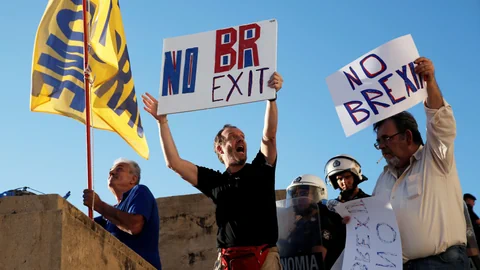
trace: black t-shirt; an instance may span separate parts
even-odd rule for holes
[[[218,228],[217,239],[217,247],[224,248],[239,246],[256,246],[267,244],[274,247],[278,238],[278,229],[275,198],[275,172],[276,162],[271,166],[267,164],[265,157],[260,150],[250,165],[248,162],[241,170],[233,174],[227,172],[221,173],[208,168],[198,166],[198,183],[196,187],[204,194],[213,200],[216,206],[216,220]]]

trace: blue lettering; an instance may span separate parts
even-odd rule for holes
[[[216,80],[224,77],[226,75],[219,75],[221,76],[217,76],[213,78],[212,89],[212,102],[222,101],[224,99],[215,99],[214,93],[215,91],[216,90],[220,88],[220,86],[216,86],[215,84]]]
[[[251,96],[252,89],[253,77],[253,72],[251,69],[249,72],[248,87],[248,96]]]
[[[365,121],[369,118],[370,114],[371,113],[367,110],[363,108],[360,108],[363,103],[363,102],[357,100],[353,100],[355,101],[352,101],[344,103],[344,106],[349,114],[354,123],[357,125]],[[366,114],[364,116],[364,117],[359,120],[355,114],[359,112]],[[356,107],[352,108],[352,105],[357,105]]]
[[[102,33],[98,42],[104,46],[105,46],[106,42],[107,31],[110,19],[112,8],[112,1],[110,1],[109,5],[109,9],[107,15]]]
[[[385,76],[378,80],[380,84],[386,92],[390,99],[394,105],[406,99],[406,97],[404,96],[398,99],[395,98],[392,94],[392,89],[391,89],[386,85],[386,81],[392,76],[392,73],[389,74]]]
[[[417,88],[417,89],[422,88],[424,87],[422,86],[421,88],[419,85],[419,81],[416,73],[415,72],[415,67],[413,62],[411,62],[407,65],[409,65],[410,71],[413,78],[414,78],[415,84]]]
[[[386,255],[393,256],[397,256],[397,254],[395,254],[388,252],[377,252],[377,255],[389,263],[388,265],[386,264],[381,264],[377,263],[376,265],[378,266],[390,268],[396,268],[396,265],[387,258],[383,257]]]
[[[350,74],[345,72],[345,71],[343,72],[351,86],[352,90],[355,90],[355,86],[354,86],[353,82],[359,86],[362,85],[362,82],[356,73],[352,68],[353,67],[349,67],[350,70],[353,75],[353,76]]]
[[[351,214],[356,213],[367,213],[368,215],[368,211],[362,199],[359,200],[352,203],[345,207],[347,211]]]
[[[364,97],[367,103],[370,107],[374,114],[376,115],[379,113],[376,107],[376,106],[380,106],[386,108],[390,107],[390,105],[380,102],[376,101],[372,101],[384,95],[383,94],[381,91],[373,89],[365,89],[367,90],[362,90],[361,93]],[[371,97],[370,98],[369,94],[375,94],[375,96]]]
[[[377,232],[377,235],[380,241],[384,243],[392,243],[396,241],[397,234],[395,230],[388,224],[384,223],[379,223],[376,228]],[[383,238],[380,234],[380,226],[385,226],[391,229],[386,231],[390,231],[391,235],[391,240],[387,240]]]
[[[367,77],[372,78],[373,78],[385,71],[387,67],[385,63],[378,55],[374,54],[370,54],[363,58],[360,62],[362,69]],[[371,57],[375,58],[380,64],[380,70],[377,70],[379,71],[373,73],[373,74],[366,69],[364,65],[365,61]]]
[[[368,235],[366,236],[366,240],[365,238],[361,239],[361,242],[360,239],[357,233],[356,235],[356,246],[360,246],[365,247],[369,249],[370,249],[370,236]]]
[[[163,71],[164,69],[163,79],[162,92],[162,96],[172,95],[176,95],[179,91],[180,68],[182,51],[180,50],[176,52],[175,51],[171,52],[165,52],[165,61]]]
[[[409,98],[410,96],[410,92],[415,92],[418,90],[408,77],[407,74],[406,65],[403,65],[402,67],[402,71],[398,70],[396,70],[396,72],[404,81],[406,87],[406,91]]]
[[[260,94],[263,94],[263,87],[264,75],[264,71],[270,69],[268,68],[259,68],[261,69],[256,69],[256,71],[260,71],[259,85],[260,91],[259,89]]]
[[[121,115],[124,111],[128,111],[130,114],[129,126],[133,127],[136,122],[138,115],[137,132],[138,136],[142,139],[144,133],[140,117],[138,113],[138,107],[135,92],[135,87],[133,87],[128,97],[118,106],[120,98],[123,95],[124,87],[132,78],[131,67],[128,68],[127,72],[123,71],[125,66],[129,61],[129,57],[127,45],[125,43],[125,48],[120,59],[119,58],[118,65],[119,69],[116,75],[111,79],[100,86],[95,93],[99,97],[101,97],[113,87],[116,86],[114,93],[106,105],[114,111],[117,115]],[[121,36],[116,32],[117,53],[120,51],[122,44]]]
[[[233,92],[233,91],[236,87],[241,96],[242,95],[244,94],[241,92],[241,90],[238,85],[238,82],[243,74],[243,72],[241,72],[238,76],[236,80],[235,81],[234,77],[229,74],[227,75],[230,80],[231,80],[232,84],[232,86],[227,96],[226,101],[227,102],[229,101],[230,97]]]
[[[351,270],[359,269],[362,270],[368,270],[368,267],[366,265],[358,263],[357,261],[351,268]]]
[[[361,227],[363,226],[364,227],[368,230],[369,230],[369,227],[367,225],[369,221],[369,217],[368,216],[365,222],[360,221],[357,217],[355,217],[353,218],[357,221],[357,225],[355,226],[355,230],[356,230]]]
[[[42,73],[36,73],[36,75],[41,74],[43,78],[43,82],[53,87],[50,97],[59,99],[64,89],[70,90],[74,95],[70,107],[76,111],[83,112],[85,108],[84,92],[83,85],[84,78],[83,69],[83,46],[70,46],[55,35],[50,34],[47,40],[46,45],[53,49],[62,59],[58,59],[50,55],[43,53],[39,56],[38,64],[48,69],[61,76],[72,76],[82,82],[82,85],[80,86],[71,81],[60,81],[49,75]],[[59,27],[62,32],[68,40],[83,41],[83,32],[74,32],[70,27],[70,23],[78,20],[82,20],[82,12],[75,12],[71,10],[65,9],[58,12],[56,19]],[[81,0],[72,1],[74,4],[81,5]]]
[[[362,261],[368,263],[370,263],[370,255],[367,251],[365,254],[362,254],[358,248],[356,250],[357,252],[361,257],[362,258],[355,256],[355,260]]]

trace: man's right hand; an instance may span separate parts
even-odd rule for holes
[[[88,207],[91,208],[93,207],[93,209],[101,214],[103,214],[101,209],[103,208],[103,203],[104,203],[100,198],[93,190],[85,189],[83,192],[83,204]]]
[[[158,100],[153,97],[152,95],[147,92],[143,96],[142,94],[142,98],[144,105],[145,105],[144,110],[151,114],[158,122],[163,123],[167,121],[166,116],[167,115],[159,115],[157,114],[158,108]]]

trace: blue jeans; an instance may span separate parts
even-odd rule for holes
[[[415,270],[420,269],[440,269],[463,270],[469,270],[469,260],[467,255],[465,246],[458,245],[449,247],[446,251],[440,254],[423,258],[416,259],[408,261],[407,263],[403,265],[403,269]]]

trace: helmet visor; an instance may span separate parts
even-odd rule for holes
[[[324,189],[315,186],[305,185],[298,185],[292,187],[288,189],[287,194],[287,199],[292,199],[302,197],[308,198],[311,202],[315,202],[316,203],[322,200],[323,199],[327,199],[325,195],[326,193]]]

